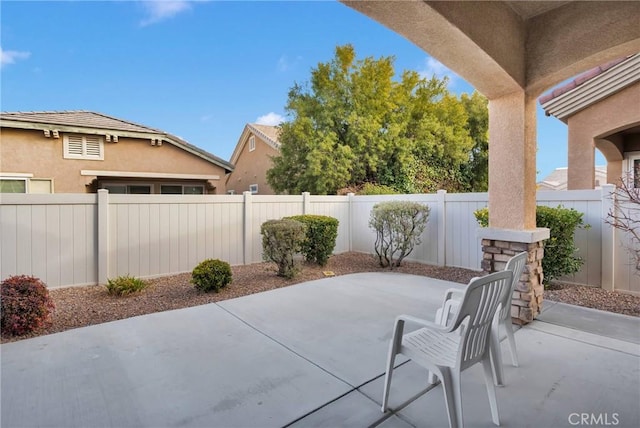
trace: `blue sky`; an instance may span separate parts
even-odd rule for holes
[[[456,93],[472,92],[473,88],[410,42],[367,17],[339,3],[331,1],[100,1],[5,1],[1,10],[1,110],[9,111],[91,110],[159,129],[178,136],[228,161],[246,122],[276,124],[283,119],[288,90],[296,83],[308,82],[312,67],[332,59],[336,45],[352,43],[359,58],[394,56],[397,74],[409,68],[427,76],[450,77],[450,90]],[[557,119],[545,117],[539,108],[537,169],[539,179],[567,162],[567,127]]]

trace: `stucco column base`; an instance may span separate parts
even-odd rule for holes
[[[507,261],[514,255],[524,251],[528,253],[527,263],[517,285],[513,295],[511,311],[512,322],[521,325],[527,324],[535,319],[541,310],[543,302],[543,276],[542,261],[544,254],[544,242],[549,236],[549,229],[541,228],[530,230],[514,230],[490,228],[484,228],[479,230],[478,234],[482,239],[483,258],[481,266],[485,274],[500,271],[505,269]]]

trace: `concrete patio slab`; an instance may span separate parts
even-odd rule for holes
[[[382,415],[378,405],[358,391],[354,391],[325,406],[312,414],[293,424],[289,427],[302,428],[326,428],[349,427],[369,427],[377,424]]]
[[[640,318],[571,305],[558,302],[545,301],[542,312],[537,319],[547,323],[556,324],[575,329],[586,331],[608,337],[612,337],[633,343],[640,344]]]
[[[303,357],[312,361],[354,387],[358,387],[378,375],[385,364],[386,355],[395,317],[401,313],[422,317],[432,316],[440,305],[447,289],[452,287],[452,283],[418,276],[396,273],[361,273],[313,281],[293,287],[284,288],[241,298],[220,302],[219,305],[244,321]],[[398,363],[407,360],[400,357]],[[461,284],[455,287],[465,287]]]
[[[230,427],[370,427],[400,428],[447,425],[442,388],[426,385],[426,372],[411,361],[398,359],[391,390],[391,412],[380,412],[384,367],[394,319],[400,312],[431,319],[447,288],[464,286],[417,276],[392,273],[374,273],[334,277],[213,304],[143,316],[1,345],[1,427]],[[581,308],[548,305],[556,309],[515,333],[521,367],[510,367],[507,346],[503,343],[506,387],[498,388],[498,402],[503,427],[569,427],[586,414],[601,425],[640,426],[640,345],[634,341],[639,319],[619,318],[600,311],[581,314]],[[481,367],[474,367],[463,373],[463,401],[466,426],[492,426]]]
[[[165,426],[210,427],[283,426],[349,391],[350,387],[335,377],[279,345],[215,305],[207,305],[143,316],[2,345],[2,427],[161,427]]]

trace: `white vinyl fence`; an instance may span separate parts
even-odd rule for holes
[[[37,276],[51,287],[103,283],[109,278],[124,275],[151,277],[190,271],[205,258],[219,258],[235,265],[262,262],[260,226],[266,220],[301,214],[316,214],[332,216],[340,220],[335,254],[350,251],[373,253],[375,234],[368,226],[370,211],[375,204],[384,200],[403,199],[427,204],[430,208],[430,216],[420,244],[407,259],[435,265],[459,267],[479,270],[482,254],[474,211],[488,205],[487,193],[449,194],[442,190],[434,194],[367,196],[317,196],[306,193],[292,196],[240,195],[177,196],[171,195],[111,195],[101,190],[98,194],[54,194],[50,195],[4,194],[0,196],[0,278],[22,273]],[[571,282],[640,293],[640,279],[621,245],[624,237],[602,222],[611,205],[610,196],[613,186],[605,186],[603,190],[552,192],[538,192],[538,203],[553,206],[561,205],[583,212],[590,229],[576,232],[576,242],[586,263],[582,271],[566,280]]]

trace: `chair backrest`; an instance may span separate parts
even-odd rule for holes
[[[526,252],[522,252],[509,259],[505,268],[505,271],[511,271],[513,275],[512,281],[509,288],[505,290],[505,292],[501,299],[501,305],[499,319],[504,320],[510,317],[512,296],[522,274],[527,261],[528,253]]]
[[[488,352],[489,338],[492,323],[505,289],[511,286],[513,272],[505,270],[477,278],[472,279],[467,288],[460,304],[453,328],[457,330],[464,321],[461,331],[461,345],[458,351],[457,364],[462,370],[474,364],[482,358],[485,352]]]

